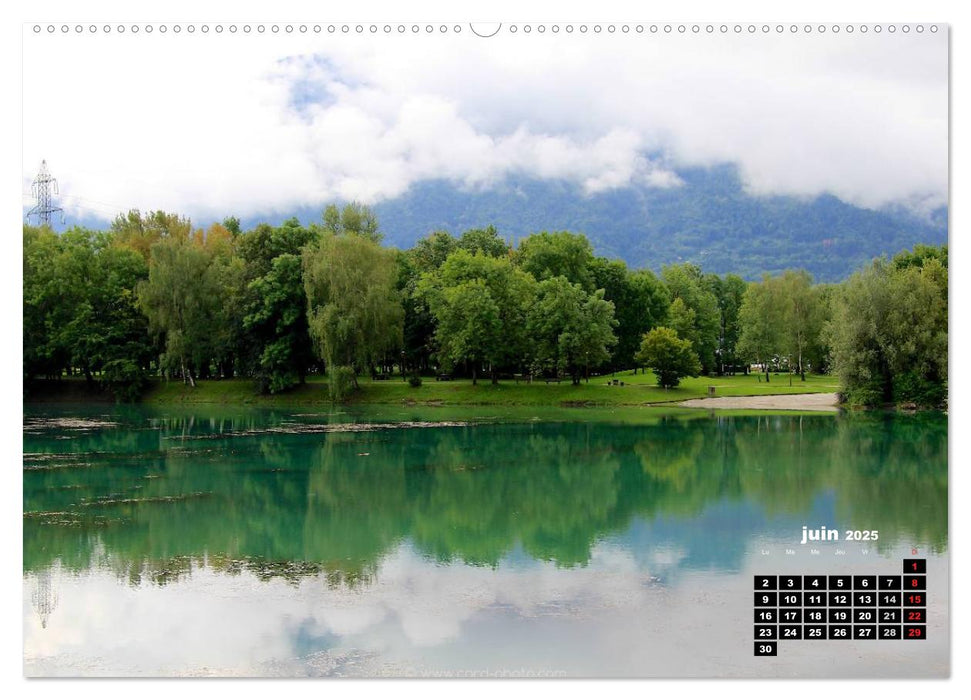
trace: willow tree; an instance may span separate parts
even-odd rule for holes
[[[213,353],[214,331],[218,325],[217,318],[222,307],[222,293],[212,252],[188,239],[171,237],[161,239],[151,247],[148,279],[139,284],[137,292],[139,306],[149,320],[149,329],[163,347],[159,361],[160,367],[167,372],[176,372],[185,382],[194,386],[193,369],[197,375],[203,367],[208,365]]]
[[[938,258],[929,257],[918,265],[892,263],[878,260],[843,283],[834,295],[831,318],[826,333],[831,344],[834,367],[851,403],[869,405],[896,402],[912,402],[927,406],[936,406],[945,402],[947,393],[948,322],[947,270]]]
[[[400,292],[396,288],[397,274],[395,252],[384,248],[372,237],[355,233],[339,233],[325,232],[316,243],[308,246],[303,252],[304,283],[307,297],[309,333],[327,368],[332,398],[340,400],[348,388],[344,381],[354,388],[358,388],[357,375],[365,369],[371,369],[389,357],[391,351],[401,345],[403,316]]]

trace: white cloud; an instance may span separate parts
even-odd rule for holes
[[[485,40],[469,36],[219,35],[35,35],[28,30],[24,42],[24,189],[45,157],[65,194],[62,204],[107,216],[130,207],[179,211],[200,219],[288,211],[341,198],[373,202],[400,195],[421,179],[446,178],[467,187],[487,187],[511,173],[571,180],[591,193],[638,183],[656,187],[678,186],[677,167],[734,162],[753,192],[812,195],[827,191],[865,207],[900,202],[941,205],[947,193],[947,51],[945,34],[891,35],[620,36],[510,35]]]

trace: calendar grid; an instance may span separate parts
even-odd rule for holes
[[[756,656],[777,656],[779,641],[814,640],[924,640],[927,635],[926,559],[903,559],[902,575],[760,575],[754,577],[754,632]]]

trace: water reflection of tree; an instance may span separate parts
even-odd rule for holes
[[[619,458],[608,444],[591,437],[597,432],[583,424],[566,424],[553,434],[514,430],[481,443],[471,430],[441,436],[431,451],[425,472],[427,500],[415,511],[411,535],[420,549],[442,561],[457,559],[470,563],[494,566],[518,543],[532,557],[565,565],[584,564],[589,560],[591,544],[610,529],[617,502]]]
[[[837,495],[837,511],[848,527],[855,529],[880,529],[879,547],[884,550],[895,544],[926,543],[935,551],[945,551],[947,544],[948,500],[947,441],[947,423],[936,416],[919,414],[902,419],[879,413],[868,413],[853,416],[839,423],[832,457],[835,462],[854,465],[852,469],[844,469],[835,474],[834,485]]]
[[[134,584],[147,580],[162,585],[204,563],[227,574],[247,570],[264,579],[278,577],[293,581],[310,574],[322,575],[332,585],[361,585],[373,579],[379,562],[405,540],[433,560],[495,566],[519,546],[529,556],[564,566],[586,565],[597,540],[626,530],[634,518],[691,519],[717,503],[756,504],[765,514],[807,515],[819,494],[834,491],[840,519],[849,528],[880,529],[883,543],[920,541],[946,548],[947,462],[946,421],[925,416],[767,417],[667,419],[644,425],[566,423],[500,424],[476,427],[296,435],[266,433],[229,437],[224,422],[200,421],[191,427],[208,439],[160,441],[158,431],[128,431],[128,437],[90,435],[71,444],[78,456],[56,454],[65,444],[33,437],[27,450],[54,455],[45,466],[42,458],[24,473],[24,569],[39,572],[57,559],[70,570],[106,565]]]
[[[828,482],[832,471],[850,466],[837,464],[832,456],[833,442],[833,419],[807,416],[777,416],[756,417],[740,423],[735,433],[735,447],[738,456],[737,467],[741,493],[761,504],[768,514],[808,512],[814,500]]]

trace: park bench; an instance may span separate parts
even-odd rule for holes
[[[555,377],[553,378],[545,378],[546,385],[547,384],[551,383],[555,383],[559,384],[562,381],[560,377]]]
[[[437,375],[436,376],[436,381],[451,381],[453,377],[449,374],[439,374]]]

